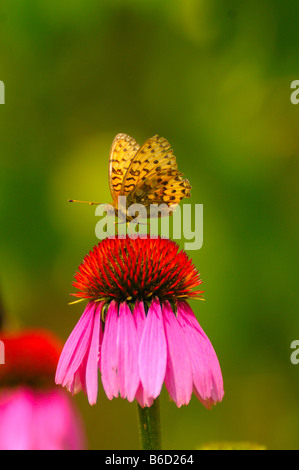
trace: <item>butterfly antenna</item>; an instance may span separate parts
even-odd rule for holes
[[[99,205],[103,203],[97,202],[84,201],[78,200],[68,199],[68,202],[84,203],[91,205]]]

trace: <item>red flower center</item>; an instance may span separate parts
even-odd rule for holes
[[[14,386],[22,384],[26,384],[32,386],[53,386],[56,369],[62,347],[56,338],[46,331],[37,330],[23,332],[19,334],[0,335],[0,340],[4,342],[5,358],[5,364],[0,365],[0,386]]]
[[[96,301],[102,301],[133,302],[137,300],[148,301],[157,296],[161,301],[165,300],[174,301],[191,297],[198,297],[204,291],[192,290],[202,284],[198,272],[185,252],[179,250],[179,246],[171,240],[162,238],[152,239],[145,237],[137,237],[131,238],[127,236],[126,238],[107,238],[98,243],[88,255],[86,255],[75,276],[74,286],[79,290],[73,296]]]

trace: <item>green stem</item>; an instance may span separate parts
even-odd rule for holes
[[[142,408],[138,403],[139,430],[140,432],[140,438],[142,450],[161,450],[162,447],[161,440],[160,409],[159,404],[159,399],[157,398],[154,402],[151,407],[146,407]]]

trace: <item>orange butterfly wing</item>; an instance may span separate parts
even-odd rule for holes
[[[138,203],[143,204],[147,209],[148,215],[150,204],[167,204],[168,207],[175,206],[185,197],[190,197],[190,193],[191,187],[189,182],[178,170],[177,162],[170,145],[166,139],[156,135],[146,141],[133,158],[127,170],[122,184],[121,193],[127,196],[127,205]]]
[[[117,199],[121,192],[122,184],[129,166],[132,160],[136,154],[140,147],[135,140],[131,137],[123,133],[121,133],[116,135],[111,146],[110,152],[109,163],[109,184],[111,195],[113,199],[113,202],[117,204]]]

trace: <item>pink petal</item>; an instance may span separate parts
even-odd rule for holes
[[[192,371],[188,348],[186,339],[182,329],[168,301],[163,304],[163,315],[165,332],[167,343],[167,366],[165,380],[165,385],[171,397],[175,402],[178,407],[185,404],[188,404],[191,398],[193,386]]]
[[[159,395],[164,381],[166,368],[167,351],[166,340],[164,330],[161,306],[158,299],[154,299],[152,302],[146,317],[146,319],[140,342],[138,357],[139,371],[142,385],[147,396],[155,398]]]
[[[87,354],[86,354],[83,359],[79,367],[75,373],[70,379],[67,383],[66,386],[67,390],[73,394],[77,394],[78,393],[82,390],[86,393],[86,372]]]
[[[138,349],[142,335],[145,323],[146,318],[144,306],[143,302],[137,301],[135,304],[133,315],[135,321],[137,333]],[[147,396],[140,381],[135,397],[141,407],[146,407],[144,406],[150,407],[153,402],[153,398],[148,396]]]
[[[60,389],[54,389],[45,391],[35,391],[35,403],[34,410],[35,414],[34,419],[35,449],[42,450],[75,450],[84,448],[85,440],[81,420],[72,405],[72,403],[65,391]]]
[[[140,342],[144,327],[146,318],[144,306],[143,302],[137,301],[136,301],[133,314],[134,320],[135,320],[137,337],[138,343]]]
[[[186,335],[189,339],[188,343],[192,365],[194,385],[198,393],[203,401],[210,405],[210,401],[214,402],[221,401],[224,395],[222,374],[217,356],[209,339],[199,324],[190,306],[185,302],[178,303],[178,319]]]
[[[34,414],[34,406],[33,393],[30,389],[24,388],[18,388],[14,390],[3,390],[0,394],[0,412],[1,416],[0,423],[0,450],[33,450],[34,447],[32,431],[33,431],[32,425]]]
[[[0,450],[43,450],[84,449],[85,439],[81,421],[73,407],[68,395],[65,391],[57,388],[46,390],[34,390],[24,386],[16,388],[0,391]]]
[[[185,335],[191,363],[194,385],[203,400],[210,398],[213,382],[209,359],[208,359],[204,345],[205,340],[191,321],[190,316],[185,314],[185,304],[182,302],[178,302],[177,319]]]
[[[140,383],[135,397],[139,404],[142,408],[146,407],[150,407],[153,403],[153,397],[148,396],[145,392],[143,388],[141,383]]]
[[[65,344],[60,357],[57,368],[55,380],[56,384],[59,384],[70,387],[74,380],[74,376],[81,364],[89,348],[91,334],[93,329],[94,317],[94,309],[95,307],[94,302],[89,302],[85,310]]]
[[[98,371],[99,351],[101,335],[101,312],[103,303],[99,303],[95,310],[95,316],[93,329],[90,347],[87,360],[86,369],[86,388],[88,399],[90,405],[94,405],[97,400],[98,386]]]
[[[112,301],[108,309],[105,324],[101,352],[101,373],[102,382],[106,395],[110,400],[114,397],[118,397],[119,384],[118,371],[118,358],[117,343],[118,321],[118,306],[115,301]]]
[[[137,333],[134,319],[130,309],[124,301],[119,308],[118,331],[117,339],[118,359],[119,391],[122,398],[127,398],[129,402],[133,402],[140,380],[138,370],[138,348]]]
[[[195,386],[194,385],[193,392],[194,394],[201,403],[209,410],[211,410],[213,405],[215,405],[215,403],[213,399],[211,398],[207,398],[204,400],[200,394],[198,392]]]

